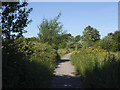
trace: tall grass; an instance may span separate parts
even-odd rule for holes
[[[119,79],[120,73],[120,57],[116,54],[111,53],[107,52],[99,47],[97,48],[90,47],[88,48],[83,48],[78,51],[75,51],[71,56],[71,62],[75,67],[76,70],[81,77],[85,83],[86,87],[90,87],[103,88],[111,88],[120,87],[119,85],[120,81],[120,77]]]

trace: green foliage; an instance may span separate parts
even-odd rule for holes
[[[108,51],[112,51],[117,52],[115,51],[120,51],[120,31],[115,31],[115,33],[109,33],[108,36],[107,36],[100,40],[99,44],[97,45],[102,46],[100,47]]]
[[[112,36],[112,38],[115,42],[115,44],[118,52],[119,50],[120,52],[120,31],[115,31]]]
[[[28,9],[28,11],[25,7],[29,4],[26,2],[21,2],[23,3],[17,2],[2,2],[2,37],[6,39],[9,39],[21,37],[23,36],[22,34],[26,32],[24,29],[24,28],[32,21],[28,19],[29,13],[31,12],[32,8]]]
[[[61,35],[62,42],[59,44],[59,48],[66,48],[77,49],[81,47],[81,43],[79,42],[80,40],[80,35],[77,35],[79,36],[74,37],[69,33],[70,34],[65,34]]]
[[[61,57],[66,54],[74,51],[79,49],[81,51],[75,51],[71,56],[71,61],[77,71],[81,76],[88,87],[106,87],[104,88],[111,87],[120,87],[118,83],[120,83],[120,57],[114,52],[119,51],[120,51],[120,31],[116,31],[115,33],[110,33],[104,38],[100,40],[100,36],[98,30],[90,26],[88,26],[85,28],[82,36],[78,35],[74,38],[70,33],[65,35],[65,31],[62,30],[63,26],[58,20],[61,15],[61,13],[57,14],[59,15],[49,21],[47,19],[43,19],[42,23],[38,26],[40,32],[38,34],[38,38],[34,37],[30,38],[22,38],[24,33],[28,32],[23,29],[32,21],[27,18],[32,10],[32,8],[28,9],[28,11],[25,7],[29,4],[26,2],[13,2],[15,3],[9,2],[10,3],[3,2],[2,5],[3,10],[2,15],[2,40],[3,38],[2,46],[3,74],[2,76],[3,80],[3,88],[45,88],[49,87],[53,74],[55,67],[55,66],[60,58]],[[111,54],[105,51],[115,51]],[[92,46],[94,47],[89,47]]]
[[[39,38],[33,37],[29,38],[28,39],[28,40],[33,41],[35,41],[40,42]]]
[[[66,48],[72,48],[73,50],[74,46],[74,37],[69,33],[68,35],[67,33],[66,42]]]
[[[87,47],[91,46],[93,42],[95,42],[100,39],[99,31],[98,30],[93,28],[90,26],[89,26],[85,28],[83,33],[82,40],[85,42],[83,43],[87,45]]]
[[[120,80],[119,75],[120,77],[120,56],[119,56],[116,54],[111,54],[102,49],[100,49],[100,47],[95,48],[91,47],[85,49],[83,46],[83,48],[79,50],[81,51],[75,51],[71,56],[71,61],[73,65],[74,65],[76,70],[81,77],[85,83],[86,87],[99,88],[119,88],[120,86],[119,87]]]
[[[39,39],[40,37],[40,41],[44,42],[48,42],[51,46],[51,44],[55,44],[56,46],[57,49],[58,47],[57,46],[60,44],[62,39],[59,37],[64,33],[62,29],[63,24],[62,26],[60,22],[57,22],[61,14],[60,12],[59,15],[52,20],[48,21],[47,19],[43,19],[43,22],[39,25],[41,26],[38,26],[40,32],[38,34]]]
[[[59,50],[61,48],[69,48],[70,45],[69,44],[73,43],[73,37],[70,33],[68,34],[64,34],[59,37],[59,38],[61,41],[61,42],[58,46]]]
[[[120,43],[120,31],[115,31],[112,35],[112,37],[116,42]]]
[[[3,62],[3,88],[24,88],[22,87],[31,88],[38,88],[42,87],[44,88],[49,87],[50,82],[51,78],[53,75],[53,71],[55,68],[56,63],[58,59],[57,51],[51,46],[45,43],[41,43],[37,41],[32,41],[29,39],[23,38],[19,38],[15,40],[9,40],[3,41],[3,46],[2,50],[3,58],[2,56]]]
[[[58,49],[58,51],[57,51],[60,57],[61,57],[66,54],[74,51],[74,50],[69,48],[66,48],[62,49]]]
[[[76,35],[78,36],[75,36],[75,42],[77,42],[81,39],[80,35]]]
[[[112,51],[111,50],[113,46],[114,42],[112,39],[112,37],[108,36],[106,37],[101,40],[100,40],[99,44],[101,47],[102,48],[108,51]]]

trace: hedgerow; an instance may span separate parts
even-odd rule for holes
[[[36,88],[40,87],[44,88],[49,87],[51,79],[52,78],[56,63],[58,59],[58,55],[56,50],[51,46],[45,43],[43,43],[36,41],[32,41],[29,39],[23,38],[19,38],[15,40],[13,40],[3,41],[3,46],[2,51],[3,57],[2,55],[3,63],[3,88]]]

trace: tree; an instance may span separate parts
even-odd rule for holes
[[[80,39],[81,38],[80,35],[76,35],[78,36],[75,36],[75,42],[78,42]]]
[[[74,37],[73,38],[72,42],[69,43],[70,47],[70,48],[74,48],[76,50],[81,47],[81,46],[80,42],[79,42],[81,38],[80,35],[78,35]]]
[[[14,39],[20,37],[22,37],[24,32],[25,34],[27,31],[23,29],[32,21],[28,19],[29,14],[32,10],[32,8],[31,8],[27,10],[27,8],[24,8],[29,4],[26,2],[2,2],[2,11],[3,9],[2,16],[2,38],[7,39]]]
[[[72,41],[73,37],[70,33],[68,34],[64,34],[59,37],[60,42],[59,47],[60,48],[66,48],[68,44],[68,42]]]
[[[51,44],[55,44],[56,46],[59,45],[61,41],[61,37],[60,36],[64,34],[64,31],[62,29],[63,26],[60,21],[59,23],[58,20],[61,15],[61,13],[59,13],[57,17],[56,17],[52,20],[48,21],[47,19],[43,19],[43,22],[38,26],[40,33],[39,31],[38,36],[40,40],[40,41],[49,43],[51,46]]]
[[[120,31],[115,31],[113,35],[112,33],[112,39],[113,39],[118,43],[120,43]]]
[[[114,34],[112,33],[108,33],[108,36],[112,36]]]
[[[99,44],[101,47],[102,48],[108,51],[114,51],[112,52],[120,51],[120,31],[116,31],[113,33],[108,33],[108,35],[104,37],[104,38],[100,40]]]
[[[74,48],[74,37],[69,33],[70,34],[66,34],[66,39],[65,37],[66,41],[66,47],[69,48]]]
[[[114,44],[116,45],[113,47],[116,48],[116,51],[120,51],[120,31],[115,31],[113,35],[112,33],[112,39],[113,39],[115,43]],[[115,46],[116,46],[117,47],[115,47]]]
[[[87,46],[91,46],[93,42],[97,42],[95,41],[100,40],[100,35],[98,30],[93,28],[90,26],[89,26],[85,28],[83,32],[82,40],[84,41]]]
[[[102,39],[101,39],[99,43],[100,47],[108,51],[111,51],[113,46],[113,42],[114,43],[111,36],[106,36]]]

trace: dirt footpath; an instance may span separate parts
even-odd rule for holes
[[[70,55],[73,53],[68,53],[70,54],[67,54],[62,57],[60,62],[57,67],[55,71],[55,76],[52,83],[52,88],[83,88],[83,85],[78,76],[77,76],[73,74],[75,71],[73,66],[70,62]]]

